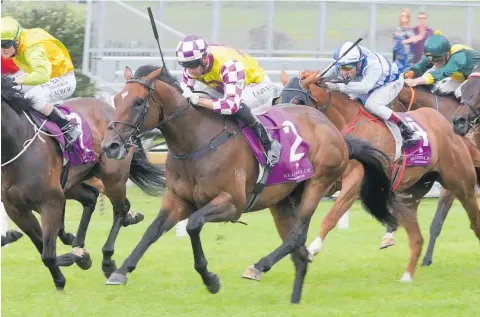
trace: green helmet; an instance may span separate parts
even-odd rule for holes
[[[446,37],[440,34],[435,33],[430,36],[426,41],[424,45],[424,54],[428,57],[432,58],[437,57],[445,57],[446,54],[450,51],[450,47],[451,47],[450,43]]]
[[[21,27],[19,23],[14,19],[10,17],[2,17],[1,20],[1,40],[4,41],[13,41],[17,40],[19,36],[21,31]]]

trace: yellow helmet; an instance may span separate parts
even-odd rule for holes
[[[13,41],[17,40],[19,36],[21,31],[21,27],[19,23],[14,19],[10,17],[2,17],[1,20],[1,41]]]

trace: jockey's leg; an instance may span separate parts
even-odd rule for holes
[[[453,79],[449,77],[442,80],[441,80],[434,85],[433,92],[436,93],[443,95],[454,94],[459,87],[460,87],[462,83]]]
[[[404,140],[404,147],[408,147],[417,143],[420,139],[406,122],[403,121],[402,118],[385,105],[391,103],[401,90],[404,84],[404,79],[402,74],[398,80],[387,84],[373,91],[365,103],[365,108],[375,115],[385,120],[396,124],[399,128]]]
[[[276,140],[272,138],[263,125],[255,115],[253,115],[251,110],[246,104],[242,103],[239,110],[234,114],[235,117],[241,120],[254,131],[260,140],[266,151],[270,162],[267,163],[267,168],[270,169],[279,161],[280,155],[281,145]]]
[[[68,144],[72,144],[81,134],[81,128],[76,125],[71,123],[69,119],[58,109],[52,103],[69,98],[74,92],[76,85],[76,81],[73,71],[63,76],[54,78],[53,78],[45,83],[32,87],[25,87],[26,92],[25,94],[25,98],[32,98],[34,102],[33,107],[59,126],[64,134]]]

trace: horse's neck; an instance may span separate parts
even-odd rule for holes
[[[458,106],[461,104],[447,97],[438,96],[435,99],[435,95],[431,93],[421,92],[417,91],[417,95],[414,101],[414,107],[412,107],[412,110],[416,110],[416,109],[428,107],[437,110],[448,119],[450,119]]]
[[[334,125],[340,130],[345,128],[354,121],[357,116],[359,112],[359,107],[356,102],[351,100],[347,98],[339,98],[332,93],[332,102],[329,108],[325,112],[325,114]]]
[[[2,101],[1,136],[1,148],[2,152],[1,156],[2,162],[9,160],[20,152],[23,148],[24,142],[34,136],[34,129],[28,121],[23,113],[19,115],[12,109]]]
[[[220,116],[212,111],[204,108],[195,108],[194,106],[190,106],[186,111],[170,121],[162,127],[162,131],[168,146],[168,148],[177,154],[183,154],[195,151],[208,144],[209,141],[222,131],[224,122]],[[173,113],[183,108],[186,104],[178,107],[165,113],[166,118]]]

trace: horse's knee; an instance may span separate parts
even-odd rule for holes
[[[42,261],[46,267],[51,268],[56,266],[56,257],[42,255]]]

